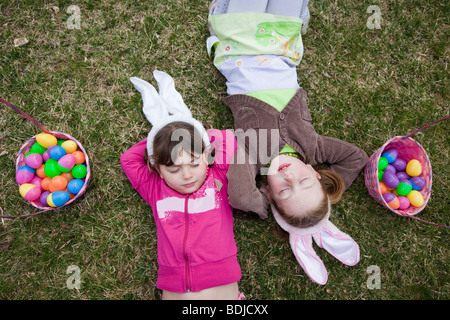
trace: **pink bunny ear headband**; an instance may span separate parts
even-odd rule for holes
[[[340,231],[333,223],[329,221],[331,204],[328,202],[329,210],[325,218],[315,225],[307,228],[300,228],[289,225],[285,221],[272,204],[272,212],[275,219],[281,228],[289,233],[290,244],[297,261],[312,281],[322,285],[326,284],[328,277],[327,271],[322,261],[317,255],[313,248],[312,238],[319,247],[324,249],[341,262],[347,265],[352,266],[358,263],[360,259],[360,253],[358,244],[348,235]]]

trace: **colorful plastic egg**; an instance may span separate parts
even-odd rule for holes
[[[43,178],[47,177],[45,173],[45,164],[43,164],[38,168],[36,170],[36,175],[40,176],[39,177]]]
[[[31,181],[29,183],[34,185],[40,188],[42,193],[42,191],[43,191],[41,186],[43,178],[39,177],[40,176],[35,175]]]
[[[415,190],[420,190],[424,187],[426,183],[424,179],[420,177],[416,176],[418,177],[414,177],[409,180],[412,185],[412,189]]]
[[[419,176],[422,172],[422,168],[421,164],[418,160],[414,159],[413,159],[409,161],[406,167],[406,173],[412,177]]]
[[[42,146],[38,143],[37,142],[33,144],[31,148],[29,153],[38,153],[42,155],[43,155],[43,153],[48,149]]]
[[[70,154],[77,150],[77,145],[74,141],[70,140],[65,140],[61,145],[66,151],[67,154]]]
[[[46,177],[41,181],[41,188],[46,191],[49,191],[50,190],[49,186],[52,178]]]
[[[71,154],[65,154],[58,162],[57,167],[59,171],[64,172],[68,172],[72,170],[74,168],[75,164],[75,157]]]
[[[383,194],[389,191],[389,190],[384,183],[380,181],[379,184],[379,189],[381,193],[382,194]]]
[[[46,133],[41,133],[36,136],[36,140],[41,146],[45,148],[49,148],[52,145],[56,145],[57,143],[57,139],[53,135]]]
[[[23,184],[19,187],[19,191],[22,197],[24,197],[26,200],[33,201],[37,200],[40,197],[41,193],[41,188],[38,187],[32,184],[26,183],[24,184]]]
[[[378,170],[383,170],[387,167],[388,163],[387,161],[384,157],[380,157],[378,164]]]
[[[401,172],[397,172],[396,174],[400,181],[401,180],[409,180],[411,178],[406,172],[402,171]]]
[[[74,179],[74,178],[71,172],[62,172],[60,175],[66,178],[68,182],[69,182]]]
[[[406,161],[400,158],[397,158],[392,164],[395,168],[397,171],[401,171],[405,170],[406,166]]]
[[[19,167],[16,172],[15,178],[17,183],[20,184],[22,184],[30,182],[33,178],[35,174],[35,169],[32,168],[26,165]]]
[[[51,158],[57,161],[61,159],[65,154],[66,156],[66,151],[63,147],[55,145],[55,146],[48,151]]]
[[[392,164],[387,164],[389,165],[384,169],[384,172],[389,172],[395,174],[397,171],[394,166],[390,165]]]
[[[383,175],[383,181],[386,186],[393,189],[397,187],[399,183],[399,181],[398,177],[394,174],[387,172]]]
[[[50,193],[47,198],[47,202],[49,206],[54,207],[59,207],[63,205],[69,200],[70,196],[70,195],[68,192],[64,191],[55,191],[57,192]]]
[[[378,170],[378,181],[382,181],[384,173],[384,171],[382,170]]]
[[[399,209],[404,210],[410,207],[410,203],[409,199],[405,196],[398,196],[399,204]]]
[[[386,159],[389,164],[394,162],[397,158],[398,154],[398,151],[395,149],[389,149],[382,153],[382,157],[384,157]]]
[[[36,169],[40,167],[42,165],[43,161],[43,156],[38,153],[31,153],[24,158],[25,164],[34,169]]]
[[[48,150],[46,150],[42,155],[43,160],[44,164],[49,158],[50,160],[50,156]]]
[[[383,197],[386,202],[391,208],[395,210],[399,208],[400,204],[398,198],[392,193],[389,192],[384,194],[383,193]]]
[[[72,154],[75,158],[75,164],[83,164],[85,161],[85,156],[83,152],[78,150],[76,152],[75,150]]]
[[[52,178],[49,184],[49,191],[51,192],[62,191],[66,188],[68,183],[67,180],[67,179],[60,175],[59,175]]]
[[[417,207],[421,207],[424,203],[424,199],[422,195],[419,191],[413,190],[407,195],[407,196],[412,206]]]
[[[84,185],[84,181],[80,179],[76,179],[72,180],[67,184],[67,188],[68,192],[72,193],[73,194],[77,194],[81,189]]]
[[[400,196],[404,196],[408,195],[411,192],[412,188],[412,184],[408,181],[410,180],[400,180],[399,184],[396,188],[397,191]]]
[[[78,179],[82,179],[82,178],[86,177],[87,173],[87,169],[85,165],[81,164],[79,165],[75,165],[71,171],[74,178]]]
[[[60,175],[61,171],[57,168],[58,163],[57,161],[53,159],[49,159],[45,164],[44,169],[45,174],[49,177],[52,178],[56,176]]]
[[[50,193],[50,191],[46,191],[42,192],[42,193],[39,199],[39,200],[42,206],[49,206],[47,202],[47,198]]]

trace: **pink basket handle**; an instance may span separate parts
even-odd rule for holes
[[[50,131],[38,121],[38,120],[19,109],[18,107],[11,103],[7,101],[2,98],[0,98],[0,102],[8,106],[18,113],[26,118],[32,122],[39,128],[44,132],[49,133]]]
[[[427,128],[438,123],[448,119],[450,118],[450,116],[447,116],[447,117],[437,120],[421,128],[416,130],[403,138],[404,139],[408,138]]]

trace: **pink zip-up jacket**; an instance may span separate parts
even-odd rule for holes
[[[236,139],[232,131],[212,129],[207,131],[215,153],[215,161],[209,169],[204,184],[195,193],[186,195],[178,193],[169,187],[156,171],[150,171],[144,159],[144,152],[146,148],[146,139],[138,143],[125,152],[120,158],[121,166],[132,185],[147,203],[151,206],[157,230],[158,270],[157,288],[173,292],[193,292],[239,281],[241,277],[241,271],[237,259],[237,249],[234,237],[233,226],[232,209],[229,204],[227,195],[228,183],[226,176],[230,162],[236,150]]]

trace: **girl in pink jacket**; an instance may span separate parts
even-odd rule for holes
[[[145,115],[152,125],[148,138],[138,143],[125,152],[120,159],[122,167],[131,184],[151,207],[157,229],[158,271],[157,287],[162,290],[164,299],[237,299],[243,297],[239,292],[237,283],[241,277],[241,271],[237,259],[237,249],[233,232],[232,209],[229,204],[227,194],[228,182],[226,176],[230,161],[236,150],[235,136],[232,132],[212,129],[207,132],[199,122],[195,120],[175,89],[172,78],[163,72],[155,71],[154,75],[160,88],[159,95],[149,83],[137,78],[130,78],[134,85],[142,94]],[[207,159],[214,152],[214,161],[210,166]]]

